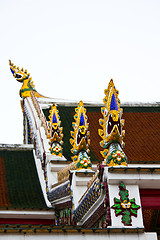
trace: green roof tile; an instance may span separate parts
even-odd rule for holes
[[[0,208],[6,207],[13,208],[47,208],[43,195],[38,177],[34,159],[33,151],[29,150],[17,151],[19,150],[0,150],[0,155],[1,165],[3,165],[3,173],[1,172],[0,184],[6,186],[1,193],[1,197],[5,198],[4,202],[0,201]]]

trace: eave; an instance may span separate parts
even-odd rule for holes
[[[157,167],[155,167],[148,165],[143,165],[143,168],[142,166],[126,167],[110,167],[104,168],[105,174],[105,176],[107,179],[108,184],[119,184],[119,183],[123,178],[123,181],[127,184],[135,184],[139,185],[139,188],[144,189],[142,188],[154,189],[159,189],[160,183],[160,165],[157,165]]]
[[[40,210],[34,211],[36,210],[28,210],[30,211],[24,210],[15,210],[17,211],[11,210],[1,210],[0,213],[0,218],[14,218],[19,219],[17,218],[24,219],[53,219],[55,218],[55,214],[54,210],[47,210],[49,211]]]

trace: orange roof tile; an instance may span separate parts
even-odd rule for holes
[[[159,149],[160,137],[160,108],[156,106],[150,107],[146,107],[138,106],[134,107],[130,106],[122,106],[124,112],[122,117],[125,121],[124,129],[126,133],[124,138],[125,146],[124,151],[128,159],[128,163],[160,163]],[[88,121],[89,125],[90,137],[91,141],[90,146],[90,155],[92,162],[101,162],[103,159],[100,153],[103,150],[100,146],[100,141],[102,140],[98,134],[98,129],[100,129],[99,120],[102,116],[100,106],[91,107],[85,106],[87,110]],[[75,111],[75,107],[71,106],[58,106],[59,111],[62,123],[64,136],[63,140],[64,142],[63,147],[63,151],[64,155],[68,161],[71,161],[71,151],[70,153],[71,146],[69,142],[70,137],[70,132],[72,129],[73,116]],[[48,111],[45,110],[45,115],[48,116]]]
[[[125,152],[128,158],[128,162],[131,163],[139,163],[143,162],[150,163],[156,162],[154,163],[160,163],[160,159],[159,148],[158,146],[160,142],[160,112],[129,112],[125,112],[123,116],[125,120],[125,126],[124,126],[126,133],[124,140],[126,145],[125,146]]]

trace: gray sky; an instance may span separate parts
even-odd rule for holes
[[[98,101],[101,102],[104,96],[104,90],[107,86],[110,79],[113,78],[116,87],[120,92],[119,97],[122,102],[147,102],[160,101],[160,96],[159,92],[160,86],[160,0],[99,0],[47,0],[43,1],[39,0],[0,0],[0,30],[1,34],[0,43],[1,93],[0,143],[22,143],[22,114],[20,104],[19,90],[22,85],[14,79],[9,69],[8,60],[10,59],[21,68],[22,67],[30,72],[36,88],[38,92],[46,96],[57,98]]]

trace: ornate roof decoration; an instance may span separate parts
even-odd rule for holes
[[[87,212],[97,200],[100,196],[101,192],[101,185],[99,179],[97,178],[95,182],[93,184],[89,189],[85,196],[83,198],[78,206],[74,211],[73,213],[74,215],[74,221],[79,222]]]
[[[16,65],[14,65],[11,61],[10,59],[9,62],[11,72],[16,80],[23,83],[23,84],[20,90],[20,95],[22,98],[31,97],[31,91],[33,91],[36,97],[44,97],[44,96],[39,94],[35,89],[35,87],[33,83],[32,78],[28,72],[27,74],[27,70],[23,70],[23,67],[20,71],[19,67],[16,67]]]
[[[71,194],[71,190],[69,181],[68,181],[64,183],[57,187],[56,187],[48,193],[48,198],[50,202],[51,200],[51,202],[58,199],[63,197],[70,196]]]
[[[54,104],[51,108],[49,117],[50,121],[49,124],[49,128],[48,133],[49,131],[48,137],[50,140],[50,142],[49,142],[51,146],[50,149],[52,155],[54,155],[62,157],[62,150],[63,150],[62,146],[63,142],[62,140],[63,136],[62,132],[63,128],[61,127],[61,123],[59,113],[56,106]]]
[[[56,225],[60,226],[64,225],[62,226],[69,225],[74,225],[72,217],[72,211],[71,207],[67,207],[69,206],[66,207],[62,209],[56,209],[55,211],[56,221]]]
[[[135,198],[131,199],[128,198],[129,194],[128,193],[128,189],[127,191],[126,187],[123,182],[120,182],[119,189],[119,191],[120,199],[119,199],[115,197],[114,200],[114,204],[111,208],[115,210],[115,213],[116,217],[120,215],[122,215],[122,223],[126,226],[132,226],[132,221],[131,216],[137,217],[137,210],[140,209],[140,206],[135,203]]]
[[[125,146],[124,151],[128,159],[128,163],[133,164],[137,163],[141,164],[145,163],[150,164],[156,163],[160,163],[158,147],[153,151],[156,142],[160,142],[160,134],[157,134],[157,129],[160,129],[160,107],[158,104],[154,104],[154,105],[147,107],[139,105],[135,106],[131,105],[123,105],[123,114],[122,116],[125,120],[125,124],[123,128],[127,133],[124,138]],[[87,116],[89,120],[90,140],[90,151],[89,155],[91,158],[92,164],[100,162],[101,163],[104,159],[99,151],[103,150],[99,143],[102,139],[99,135],[97,129],[100,128],[99,123],[99,119],[103,118],[101,112],[101,107],[98,103],[98,105],[91,105],[85,106],[87,112]],[[63,137],[65,151],[63,151],[63,155],[69,163],[71,161],[70,142],[71,135],[68,129],[72,130],[70,126],[73,121],[73,117],[75,109],[75,106],[66,106],[59,104],[58,109],[61,114],[60,116],[62,123],[65,123],[65,129],[63,129],[64,136]],[[42,109],[46,117],[48,117],[48,109]],[[137,139],[135,140],[133,146],[133,139]],[[144,149],[144,141],[145,143],[145,152]],[[136,129],[136,131],[132,131],[132,129]],[[151,124],[152,121],[155,124]],[[137,156],[137,151],[138,153],[138,159]]]
[[[57,172],[58,182],[60,182],[68,178],[69,178],[70,170],[76,170],[76,167],[75,162],[73,162],[71,163],[64,168],[60,170]]]
[[[105,96],[104,100],[103,101],[105,105],[106,106],[101,108],[101,112],[103,116],[103,119],[99,119],[99,123],[102,128],[103,129],[99,129],[99,135],[101,136],[102,140],[100,143],[101,147],[103,147],[105,151],[101,151],[102,156],[105,158],[105,161],[108,166],[125,165],[127,165],[126,161],[127,161],[125,154],[122,150],[122,148],[124,144],[123,139],[126,131],[122,130],[122,129],[124,125],[124,121],[125,120],[121,119],[123,111],[120,107],[120,101],[118,97],[119,92],[117,91],[115,87],[112,78],[109,83],[108,88],[104,90]]]
[[[31,98],[34,106],[39,118],[41,121],[42,126],[44,127],[45,133],[47,136],[48,132],[48,126],[46,118],[43,112],[39,103],[38,102],[37,97],[36,99],[35,95],[33,91],[31,91]]]
[[[71,158],[76,162],[76,166],[78,170],[83,169],[91,169],[91,162],[89,156],[88,157],[90,141],[89,136],[90,134],[88,130],[89,125],[87,122],[87,120],[86,109],[85,109],[82,101],[80,101],[77,108],[75,110],[76,114],[74,116],[75,122],[72,123],[72,124],[74,131],[71,131],[71,135],[72,137],[70,140],[70,142],[73,148],[72,147],[71,152],[75,155]]]

